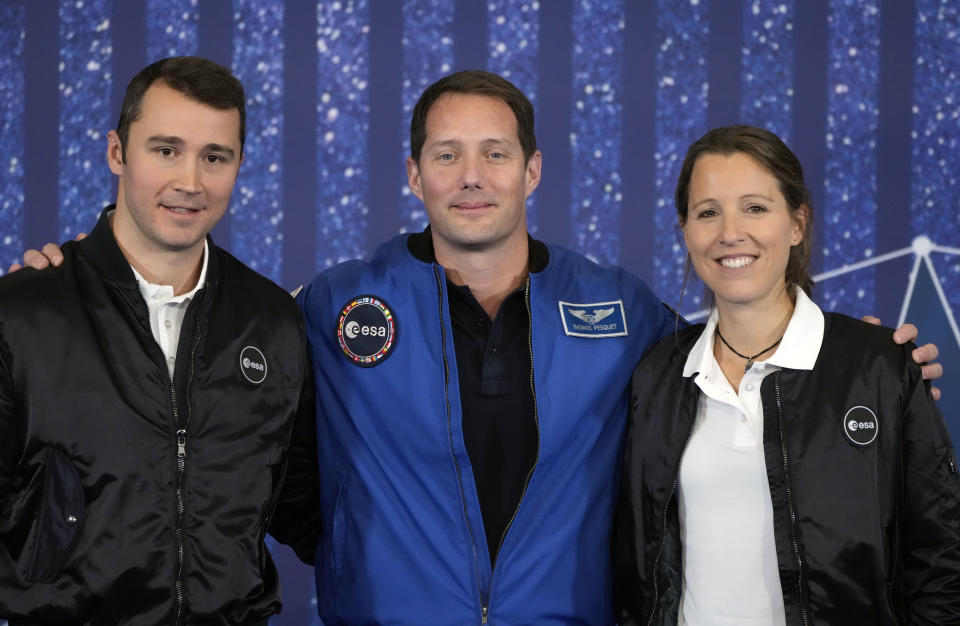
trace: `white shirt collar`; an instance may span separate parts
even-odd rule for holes
[[[783,337],[775,352],[765,363],[783,368],[802,370],[811,370],[816,361],[823,340],[824,330],[824,317],[822,311],[806,294],[802,289],[795,288],[795,308]],[[705,372],[710,370],[715,358],[713,354],[713,339],[718,319],[718,310],[714,307],[702,333],[688,354],[682,376],[688,377],[697,372]]]
[[[203,258],[201,270],[197,283],[192,290],[179,296],[173,297],[173,287],[169,285],[161,285],[150,283],[131,265],[131,268],[138,283],[141,292],[145,300],[149,302],[152,300],[163,300],[174,303],[189,301],[205,284],[208,265],[208,243],[206,239],[204,241]]]

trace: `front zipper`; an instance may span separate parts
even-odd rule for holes
[[[171,375],[171,397],[176,431],[175,438],[177,463],[176,478],[176,515],[175,526],[176,560],[175,582],[176,612],[175,624],[178,626],[183,623],[185,602],[183,577],[184,561],[184,529],[185,509],[184,486],[186,459],[187,431],[192,417],[191,396],[190,392],[195,375],[196,356],[200,341],[199,306],[203,296],[201,291],[194,299],[194,319],[195,327],[194,340],[190,356],[190,367],[186,390],[185,406],[187,414],[183,424],[181,425],[177,408],[175,386]]]
[[[154,340],[154,344],[160,357],[160,362],[163,368],[168,371],[169,396],[173,419],[173,440],[176,463],[175,478],[175,546],[174,611],[173,622],[175,626],[182,624],[184,615],[184,592],[182,576],[184,558],[182,521],[185,508],[183,493],[183,476],[185,471],[186,451],[186,423],[181,428],[179,411],[173,372],[170,372],[166,356],[150,327],[149,316],[149,307],[147,309],[146,330]],[[136,301],[129,300],[131,308],[136,309],[145,303],[141,295]]]
[[[176,484],[175,497],[176,501],[175,532],[176,567],[175,572],[175,624],[181,624],[184,603],[183,584],[181,576],[183,560],[183,541],[181,523],[184,507],[181,480],[185,466],[186,444],[186,430],[179,428],[179,412],[176,397],[176,392],[171,373],[170,386],[170,396],[174,420],[175,432],[174,442],[176,447]],[[167,367],[166,361],[163,367]]]
[[[441,334],[441,344],[444,368],[444,397],[450,449],[456,472],[463,510],[466,522],[472,550],[475,574],[478,585],[478,596],[481,606],[481,622],[486,624],[487,608],[483,601],[483,595],[479,583],[480,579],[478,561],[478,551],[466,500],[464,492],[462,472],[454,450],[454,439],[452,427],[452,414],[449,397],[450,369],[447,354],[447,336],[443,313],[443,304],[446,298],[444,290],[443,279],[438,266],[434,264],[434,272],[436,280],[439,299],[438,309]]]
[[[692,436],[696,421],[695,417],[691,422],[690,427],[684,440],[683,446],[679,460],[677,464],[672,485],[664,506],[662,524],[662,531],[661,538],[657,553],[652,566],[652,573],[651,577],[654,590],[654,596],[650,616],[647,623],[648,626],[652,625],[656,615],[659,598],[659,589],[657,576],[658,570],[658,565],[661,558],[667,533],[667,518],[670,504],[678,486],[679,480],[679,476],[683,457],[690,439]]]
[[[784,476],[788,510],[791,522],[791,539],[794,557],[797,567],[797,582],[802,622],[806,626],[809,622],[804,597],[803,563],[799,548],[799,544],[796,517],[793,502],[787,450],[784,435],[780,382],[780,370],[774,373],[774,387],[777,407],[778,427],[783,464]]]
[[[529,326],[528,337],[528,345],[530,360],[529,385],[533,400],[534,418],[537,434],[537,450],[534,463],[527,475],[516,507],[510,519],[505,527],[498,543],[491,575],[490,585],[486,605],[482,605],[482,624],[487,623],[489,609],[493,586],[493,582],[499,555],[501,549],[507,533],[518,513],[530,481],[539,461],[540,443],[540,433],[538,414],[537,401],[534,380],[534,368],[532,334],[533,330],[532,313],[530,302],[530,279],[528,275],[525,285],[525,303],[528,315]]]

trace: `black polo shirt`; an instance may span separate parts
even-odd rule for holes
[[[525,285],[508,295],[492,321],[467,286],[454,285],[448,277],[447,287],[460,389],[464,440],[473,471],[491,562],[495,560],[501,540],[520,503],[524,488],[536,462],[539,442],[531,361],[530,324]],[[409,246],[416,256],[435,261],[429,230],[412,236]],[[548,253],[545,245],[530,238],[529,272],[541,271],[547,265]]]

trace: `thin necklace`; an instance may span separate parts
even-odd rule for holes
[[[767,352],[775,347],[782,341],[783,335],[778,340],[768,347],[752,356],[749,356],[742,354],[731,346],[722,335],[719,330],[719,326],[717,326],[715,330],[717,335],[725,346],[730,349],[733,353],[742,358],[747,360],[744,372],[745,373],[749,371],[753,365],[756,358]]]

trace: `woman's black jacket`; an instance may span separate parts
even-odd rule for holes
[[[820,352],[813,371],[784,370],[768,375],[762,382],[763,444],[772,503],[777,558],[788,624],[960,624],[960,478],[949,432],[911,355],[911,347],[894,345],[890,331],[836,314],[825,314],[825,332]],[[631,411],[615,530],[615,589],[620,624],[676,624],[682,585],[682,555],[676,497],[679,463],[695,421],[699,390],[692,377],[681,377],[687,355],[704,328],[701,324],[663,339],[644,356],[633,377]]]

